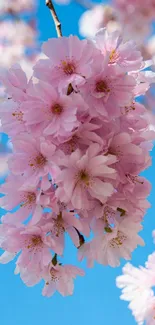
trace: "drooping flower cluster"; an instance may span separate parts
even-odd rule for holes
[[[101,30],[96,36],[93,41],[81,40],[74,36],[51,39],[44,43],[42,49],[47,58],[38,61],[34,68],[34,74],[29,81],[19,65],[14,66],[5,74],[1,76],[8,98],[0,107],[3,132],[8,133],[12,140],[14,150],[9,162],[10,173],[0,191],[5,195],[1,199],[2,207],[9,212],[1,218],[0,233],[1,237],[0,246],[5,251],[0,259],[0,263],[6,263],[18,256],[16,263],[16,273],[20,273],[22,280],[29,286],[34,285],[44,278],[45,284],[42,295],[51,296],[56,289],[63,295],[73,294],[73,278],[84,273],[81,269],[61,263],[65,247],[65,234],[69,235],[78,252],[79,261],[86,257],[89,267],[93,266],[94,260],[103,265],[118,266],[121,258],[130,259],[132,253],[138,245],[144,245],[144,241],[138,234],[142,227],[141,222],[149,205],[147,198],[150,192],[151,184],[143,177],[138,175],[152,164],[149,152],[152,147],[151,140],[155,138],[155,132],[150,129],[150,122],[147,111],[143,105],[137,102],[137,97],[149,90],[150,83],[155,81],[154,73],[150,71],[142,71],[149,64],[143,60],[133,41],[124,42],[118,33],[107,34],[106,30]],[[89,238],[91,232],[93,237]]]
[[[136,321],[140,325],[144,324],[149,325],[155,325],[155,298],[154,294],[155,278],[155,252],[148,256],[148,259],[145,264],[145,268],[140,266],[139,268],[132,266],[132,264],[128,263],[124,266],[123,271],[123,275],[117,277],[116,282],[117,286],[122,289],[122,294],[120,298],[125,301],[129,301],[129,306]],[[153,231],[153,237],[155,235]]]

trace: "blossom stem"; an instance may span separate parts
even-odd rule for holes
[[[46,5],[49,9],[51,13],[53,20],[55,24],[57,35],[59,37],[63,36],[62,35],[61,26],[61,24],[58,17],[53,4],[52,1],[53,0],[46,0]]]
[[[77,228],[74,227],[74,228],[76,231],[79,237],[79,244],[80,244],[77,248],[79,249],[85,242],[84,236],[79,232]]]

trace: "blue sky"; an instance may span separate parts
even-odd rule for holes
[[[113,269],[109,267],[104,267],[97,265],[92,269],[86,269],[86,275],[84,278],[80,277],[75,281],[75,290],[73,296],[64,298],[57,294],[49,299],[41,296],[41,292],[42,284],[32,288],[27,288],[21,281],[19,276],[14,276],[14,262],[7,265],[0,265],[0,324],[5,325],[36,325],[60,323],[64,325],[82,325],[87,324],[92,325],[96,324],[101,325],[111,325],[115,322],[118,325],[134,325],[135,322],[127,308],[127,304],[119,300],[120,291],[115,287],[115,279],[117,275],[121,274],[121,269],[124,263],[118,268]],[[149,199],[152,204],[152,208],[150,209],[145,217],[144,226],[144,230],[141,234],[147,245],[143,248],[139,248],[133,253],[132,263],[135,265],[143,265],[148,254],[152,252],[154,248],[151,235],[155,222],[155,203],[153,199],[155,196],[155,180],[154,176],[155,162],[155,149],[152,153],[153,159],[153,167],[146,171],[145,175],[152,183],[153,189]],[[78,4],[72,4],[68,6],[56,6],[60,18],[62,23],[62,27],[63,35],[78,34],[78,20],[83,10]],[[38,12],[38,24],[40,31],[40,40],[43,41],[56,35],[53,22],[47,8],[44,5],[44,0],[39,0],[40,4]],[[79,265],[76,261],[76,253],[68,241],[68,246],[65,260],[74,264]],[[85,263],[81,265],[85,267]]]

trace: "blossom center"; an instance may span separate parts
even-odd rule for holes
[[[104,80],[101,80],[97,82],[96,85],[96,92],[106,93],[110,92],[110,90],[107,84]]]
[[[62,150],[69,154],[75,151],[78,147],[78,141],[79,139],[75,134],[70,140],[62,144]]]
[[[54,268],[52,267],[50,270],[51,280],[55,282],[59,280],[60,276],[58,271]]]
[[[54,104],[51,109],[53,114],[60,115],[62,113],[63,109],[63,107],[59,104]]]
[[[32,240],[33,246],[37,246],[43,243],[42,242],[41,236],[33,236],[31,240]]]
[[[109,63],[115,63],[117,60],[119,56],[115,49],[111,51],[109,58]]]
[[[27,200],[29,204],[35,202],[36,198],[36,194],[34,193],[29,192],[27,195]]]
[[[23,122],[23,115],[24,115],[22,111],[16,111],[12,113],[12,116],[16,118],[19,122]]]
[[[134,175],[129,174],[125,174],[125,175],[129,181],[130,182],[134,184],[138,183],[139,184],[143,185],[145,183],[142,181],[140,181],[139,177]]]
[[[71,74],[75,73],[75,66],[73,62],[62,61],[62,68],[65,74],[68,75],[73,75]]]
[[[43,243],[42,239],[40,235],[33,235],[30,239],[29,244],[27,246],[28,249],[40,248],[41,247]]]
[[[85,170],[81,170],[78,175],[80,181],[86,185],[87,186],[89,186],[90,182],[90,177],[87,171]]]
[[[47,160],[40,152],[32,161],[31,160],[29,164],[31,168],[32,167],[36,167],[39,168],[44,167],[47,161]]]
[[[41,153],[35,158],[35,162],[38,167],[41,167],[45,165],[46,163],[46,159]]]
[[[135,104],[133,101],[132,104],[129,106],[125,106],[124,109],[124,114],[126,114],[130,112],[135,111],[136,107],[135,109]],[[123,113],[122,112],[122,114],[123,114]]]
[[[108,152],[109,154],[119,156],[123,155],[123,151],[122,153],[120,146],[115,146],[117,147],[109,147]]]
[[[118,231],[117,234],[117,236],[110,241],[110,246],[113,248],[122,246],[122,245],[127,238],[121,231]]]
[[[58,237],[64,233],[65,229],[62,224],[60,220],[56,219],[58,220],[55,220],[54,226],[52,230],[52,232],[56,235],[54,236]]]
[[[34,202],[35,204],[36,198],[36,194],[33,192],[28,192],[24,198],[25,203],[24,203],[20,205],[21,207],[29,205],[27,206],[31,206]]]

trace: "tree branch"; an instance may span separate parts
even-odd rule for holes
[[[45,2],[47,7],[48,7],[51,13],[53,20],[55,24],[57,35],[59,37],[63,36],[62,35],[61,28],[61,24],[58,17],[53,4],[52,1],[53,0],[46,0],[46,2]]]

